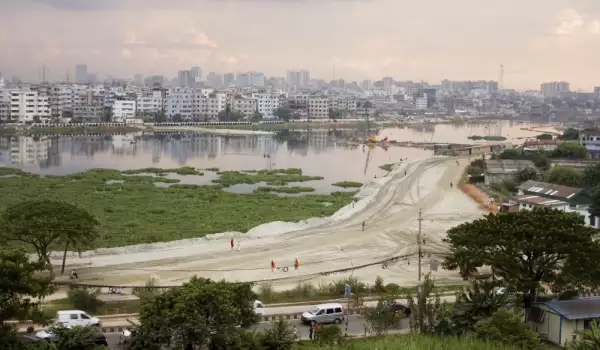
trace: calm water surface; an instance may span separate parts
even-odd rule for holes
[[[348,180],[363,182],[376,176],[382,176],[386,173],[378,167],[383,164],[397,162],[402,158],[413,160],[428,157],[433,153],[424,149],[393,147],[387,149],[379,148],[347,147],[342,143],[346,138],[357,133],[349,130],[313,130],[309,133],[298,133],[285,138],[253,135],[224,137],[204,134],[160,135],[142,132],[128,135],[80,136],[0,137],[0,165],[19,167],[30,172],[59,175],[84,171],[93,168],[109,168],[123,170],[151,167],[172,168],[187,166],[198,168],[218,168],[222,170],[238,170],[280,168],[301,168],[306,175],[324,176],[325,180],[291,184],[289,186],[308,186],[316,188],[318,192],[327,192],[341,189],[330,185],[335,182]],[[540,124],[520,124],[503,121],[496,121],[491,123],[460,125],[443,124],[425,128],[387,128],[379,131],[379,138],[386,136],[397,141],[414,141],[467,143],[470,135],[490,136],[503,136],[512,139],[535,136],[537,132],[525,131],[520,128],[538,127]],[[205,172],[204,176],[179,176],[173,173],[167,176],[180,179],[182,183],[205,185],[218,176],[213,172]],[[230,187],[229,191],[243,193],[250,191],[258,186],[237,185]]]

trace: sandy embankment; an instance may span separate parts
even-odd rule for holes
[[[370,283],[380,274],[388,284],[411,285],[417,283],[416,244],[419,209],[423,210],[422,233],[428,238],[423,250],[433,255],[424,257],[422,273],[430,272],[430,261],[439,261],[447,250],[442,242],[446,230],[465,221],[481,217],[483,212],[476,203],[455,187],[450,189],[449,182],[458,183],[464,169],[468,164],[465,158],[458,167],[455,159],[434,157],[429,159],[409,162],[395,169],[387,177],[374,179],[360,189],[359,201],[343,208],[329,218],[317,218],[298,223],[273,222],[258,226],[243,235],[238,232],[227,232],[190,240],[106,249],[84,252],[80,258],[73,252],[68,260],[69,266],[77,266],[82,282],[111,285],[142,285],[152,276],[162,285],[178,285],[195,275],[218,279],[245,281],[271,281],[277,289],[288,289],[303,281],[315,283],[332,281],[351,275]],[[431,273],[440,283],[461,281],[457,273],[439,269]],[[394,262],[384,269],[378,261],[398,255],[411,255],[407,259]],[[366,264],[370,266],[335,275],[323,274],[332,271]],[[232,235],[241,241],[241,251],[229,249],[229,239]],[[278,270],[271,272],[269,266],[271,259],[280,267],[289,267],[289,272]],[[293,269],[294,258],[300,258],[301,266],[297,271]],[[53,262],[59,262],[61,255],[57,253]],[[361,229],[365,221],[365,231]]]

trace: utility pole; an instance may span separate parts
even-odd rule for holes
[[[422,256],[422,219],[423,221],[422,214],[422,209],[419,210],[418,225],[418,235],[417,240],[418,238],[418,280],[420,285],[421,279],[421,275],[422,275],[421,271],[421,267],[422,261],[421,262]]]

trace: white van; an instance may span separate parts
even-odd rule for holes
[[[259,315],[264,315],[265,306],[264,305],[261,301],[257,300],[255,300],[253,304],[254,312]]]
[[[60,324],[68,328],[75,326],[87,326],[89,325],[94,326],[101,326],[101,321],[97,318],[91,316],[85,312],[80,310],[67,310],[63,311],[58,311],[56,314],[56,323]]]
[[[301,321],[305,324],[309,324],[315,322],[321,324],[329,323],[333,323],[340,324],[344,319],[344,311],[342,305],[338,303],[332,303],[328,304],[320,304],[312,307],[307,311],[303,313],[301,317]]]

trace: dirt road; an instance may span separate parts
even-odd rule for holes
[[[400,259],[383,269],[381,264],[323,277],[323,272],[378,262],[389,257],[415,253],[417,249],[418,216],[419,210],[423,211],[422,231],[427,239],[423,249],[434,254],[430,258],[425,255],[422,273],[430,272],[430,260],[441,261],[440,255],[445,249],[442,240],[447,229],[463,222],[477,218],[484,214],[477,203],[461,192],[456,186],[450,187],[451,182],[457,184],[464,169],[469,163],[464,158],[458,166],[455,158],[436,158],[404,164],[408,176],[404,176],[404,169],[395,170],[368,205],[344,219],[326,221],[320,225],[297,231],[280,234],[249,235],[240,237],[240,250],[230,249],[228,236],[192,243],[175,244],[153,251],[134,251],[69,260],[69,264],[79,265],[80,282],[109,285],[143,285],[152,277],[161,285],[175,285],[184,282],[194,275],[234,281],[270,281],[276,289],[290,289],[302,281],[318,282],[335,280],[351,274],[371,284],[379,274],[388,283],[407,285],[417,284],[417,259],[414,255],[406,260]],[[440,270],[431,274],[441,283],[461,280],[457,273]],[[272,273],[269,264],[273,260],[278,267],[288,267],[288,272],[277,269]],[[298,257],[301,268],[294,270],[294,261]],[[366,227],[362,231],[363,220]]]

